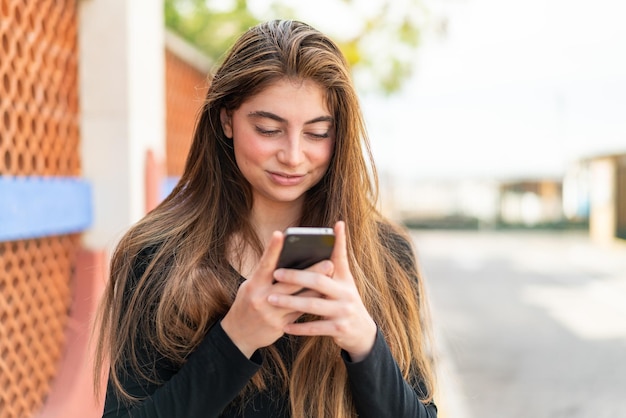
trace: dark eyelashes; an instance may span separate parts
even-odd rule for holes
[[[261,134],[264,135],[274,135],[280,132],[279,130],[269,130],[263,129],[259,127],[255,127],[256,131]]]
[[[255,130],[260,134],[266,136],[273,136],[278,134],[282,131],[280,130],[264,129],[260,127],[256,126],[255,125]],[[330,134],[327,132],[322,134],[312,133],[311,133],[306,134],[310,137],[317,139],[325,139],[330,137]]]
[[[314,138],[322,139],[329,138],[329,134],[327,133],[323,134],[310,134],[308,135]]]

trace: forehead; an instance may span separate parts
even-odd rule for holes
[[[309,79],[298,79],[282,78],[270,84],[254,95],[246,99],[240,107],[240,110],[251,111],[263,110],[272,112],[283,116],[303,114],[310,116],[330,116],[332,113],[328,105],[327,92],[321,85],[314,81]]]

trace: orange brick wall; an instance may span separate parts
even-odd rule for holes
[[[80,172],[78,94],[77,0],[48,0],[28,1],[0,0],[0,176],[78,176]],[[65,347],[65,336],[72,299],[72,278],[81,236],[77,234],[0,242],[0,418],[29,418],[40,409],[49,393]]]
[[[166,84],[166,134],[167,176],[175,177],[180,176],[183,172],[188,151],[190,146],[198,112],[202,105],[207,88],[207,75],[188,64],[166,48],[166,64],[165,68]]]
[[[0,175],[55,175],[74,176],[80,173],[78,120],[77,27],[76,0],[52,0],[22,1],[0,0]]]
[[[28,418],[36,416],[88,416],[84,408],[72,415],[67,408],[78,397],[88,398],[90,386],[87,378],[77,379],[75,372],[85,367],[81,358],[84,344],[74,342],[84,339],[88,319],[75,300],[83,287],[97,283],[90,276],[104,277],[101,271],[94,272],[92,267],[80,269],[81,251],[80,233],[0,242],[0,418]],[[0,0],[0,176],[70,177],[77,178],[81,175],[79,118],[78,51],[78,0],[40,0],[34,1]],[[197,115],[206,91],[206,75],[166,50],[166,109],[167,175],[179,176],[183,170]],[[69,392],[77,394],[67,401]],[[77,390],[86,387],[84,395]],[[95,291],[89,295],[91,304]]]

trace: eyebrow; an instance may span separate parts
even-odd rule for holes
[[[259,117],[268,118],[276,121],[282,123],[287,123],[287,120],[273,113],[265,111],[253,111],[248,114],[248,117]],[[305,124],[312,124],[322,122],[327,122],[334,123],[334,119],[330,116],[322,116],[315,118],[305,122]]]

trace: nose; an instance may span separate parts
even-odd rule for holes
[[[304,154],[300,137],[297,135],[288,135],[285,139],[281,145],[282,145],[277,155],[278,160],[283,164],[290,167],[294,167],[299,165],[304,159]]]

